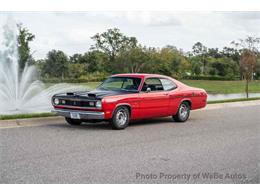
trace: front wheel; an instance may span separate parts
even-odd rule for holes
[[[173,119],[178,122],[184,122],[188,120],[190,113],[190,106],[188,102],[184,102],[179,106],[178,113],[177,111],[176,115],[173,116]]]
[[[110,120],[110,124],[111,124],[113,129],[118,129],[116,130],[124,129],[128,126],[130,118],[130,113],[128,108],[124,106],[120,106],[114,111],[112,119]]]
[[[73,119],[66,117],[65,119],[68,124],[73,125],[79,125],[83,122],[81,120],[77,119]]]

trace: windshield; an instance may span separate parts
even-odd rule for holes
[[[141,82],[141,78],[127,77],[110,77],[101,84],[97,89],[106,90],[115,90],[132,91],[138,91],[139,86]]]

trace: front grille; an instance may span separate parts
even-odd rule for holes
[[[58,104],[68,106],[84,107],[95,107],[95,103],[91,105],[90,106],[90,101],[86,101],[74,100],[66,100],[60,99],[60,103]],[[93,102],[92,100],[91,102]]]

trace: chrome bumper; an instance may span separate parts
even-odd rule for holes
[[[104,119],[104,112],[94,111],[87,111],[71,110],[65,110],[59,109],[55,109],[53,110],[52,111],[52,112],[57,114],[57,115],[70,118],[70,114],[71,112],[75,112],[79,114],[80,115],[80,119]]]

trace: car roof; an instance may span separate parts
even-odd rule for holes
[[[157,74],[140,73],[125,73],[123,74],[117,74],[110,76],[113,77],[128,77],[139,78],[144,79],[146,78],[157,77],[169,79],[173,81],[174,81],[175,84],[179,87],[185,87],[186,85],[186,87],[188,86],[183,83],[171,77],[163,75]]]
[[[114,77],[121,77],[119,76],[124,77],[134,77],[138,78],[153,77],[162,77],[166,78],[167,76],[156,74],[140,73],[125,73],[123,74],[116,74],[111,76]]]

